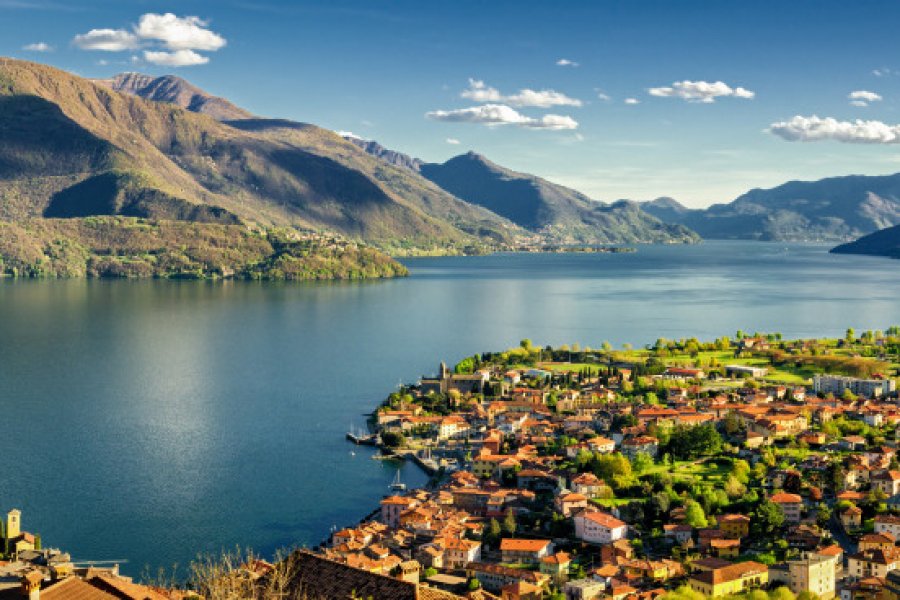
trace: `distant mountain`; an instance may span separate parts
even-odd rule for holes
[[[473,152],[452,158],[443,164],[423,163],[419,169],[421,174],[449,192],[471,203],[482,206],[533,232],[542,234],[557,242],[568,243],[669,242],[694,242],[700,239],[685,226],[665,224],[656,217],[642,211],[637,203],[622,201],[611,204],[597,202],[576,191],[535,176],[506,169]]]
[[[879,256],[894,258],[900,258],[900,225],[896,225],[864,236],[852,242],[840,245],[831,250],[832,253],[841,254],[859,254]]]
[[[171,89],[137,76],[116,77],[117,85],[136,94],[114,92],[110,83],[98,84],[44,65],[0,58],[0,220],[19,221],[42,217],[128,216],[269,227],[287,225],[309,230],[328,231],[365,241],[392,252],[456,252],[490,243],[505,243],[522,231],[507,220],[455,197],[410,170],[388,165],[324,128],[289,121],[253,118],[247,111],[209,99],[213,97],[176,78]],[[218,122],[193,111],[242,118]],[[149,102],[134,94],[162,99]]]
[[[661,197],[654,200],[640,203],[641,209],[665,222],[676,223],[681,223],[692,210],[670,197]]]
[[[107,86],[116,91],[133,95],[149,100],[170,103],[190,111],[208,115],[220,121],[253,118],[252,114],[225,99],[209,94],[180,77],[170,75],[155,77],[133,72],[118,74],[111,79],[93,80],[97,83]]]
[[[664,220],[686,225],[705,238],[716,239],[748,239],[794,241],[842,241],[854,238],[900,223],[900,174],[884,176],[853,176],[834,177],[810,182],[792,181],[771,189],[754,189],[742,195],[729,204],[716,204],[704,210],[686,208],[671,199],[661,199],[641,204],[644,210]]]
[[[362,149],[369,154],[376,157],[389,164],[418,172],[423,162],[419,159],[415,158],[403,153],[388,149],[383,146],[376,141],[364,139],[354,135],[343,133],[342,137]]]

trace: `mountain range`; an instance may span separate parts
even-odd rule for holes
[[[631,204],[606,205],[591,200],[579,193],[531,175],[515,173],[492,163],[485,158],[469,153],[442,165],[434,165],[387,148],[374,141],[344,133],[345,139],[380,162],[375,168],[356,157],[347,166],[367,173],[400,195],[425,199],[428,214],[443,215],[459,229],[489,243],[508,242],[522,234],[538,234],[547,241],[580,243],[699,241],[699,237],[684,227],[665,224]],[[258,118],[223,99],[210,95],[182,79],[172,76],[155,78],[135,73],[127,73],[102,82],[115,90],[150,100],[171,103],[190,111],[207,114],[237,129],[261,133],[337,160],[347,160],[346,150],[325,144],[309,145],[309,138],[314,126],[283,120]],[[491,213],[460,214],[460,207],[449,207],[448,193],[473,208],[487,209]],[[409,236],[408,232],[398,231],[396,237],[401,239]],[[478,191],[465,183],[479,181]],[[390,171],[388,167],[397,167],[401,171]],[[520,231],[510,224],[516,225],[527,231]],[[342,231],[352,235],[358,232]]]
[[[439,163],[430,163],[387,148],[374,141],[336,133],[312,124],[257,116],[178,77],[125,73],[106,80],[87,80],[48,66],[0,57],[0,221],[23,224],[36,219],[136,218],[179,221],[202,226],[266,228],[287,227],[302,231],[334,233],[396,254],[473,252],[536,244],[665,243],[698,241],[701,237],[773,240],[846,240],[900,223],[900,175],[836,177],[813,182],[792,182],[767,190],[753,189],[730,203],[692,210],[667,197],[644,203],[621,200],[607,204],[537,176],[507,169],[472,151]]]
[[[728,204],[715,204],[706,209],[690,209],[670,198],[662,198],[641,204],[644,210],[665,221],[685,225],[707,239],[751,239],[775,241],[846,241],[900,223],[900,174],[881,176],[866,176],[856,175],[828,178],[816,181],[792,181],[770,189],[752,189]]]
[[[503,217],[458,199],[411,171],[386,164],[328,130],[307,124],[250,116],[174,77],[155,82],[132,74],[99,84],[44,65],[0,58],[0,219],[113,215],[223,223],[239,223],[331,231],[393,251],[412,248],[427,252],[456,251],[490,242],[509,243],[521,230]],[[220,121],[202,111],[245,118]],[[133,94],[168,98],[165,102],[144,100]]]
[[[666,223],[641,209],[637,203],[625,201],[608,204],[593,200],[577,191],[530,174],[516,172],[496,164],[480,154],[470,152],[454,157],[443,163],[429,163],[386,148],[376,142],[345,133],[345,138],[370,154],[390,163],[417,172],[443,189],[468,202],[490,210],[550,243],[575,243],[590,244],[650,242],[654,243],[697,242],[700,238],[686,227]]]

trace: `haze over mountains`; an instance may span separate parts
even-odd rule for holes
[[[686,227],[667,224],[640,209],[637,203],[622,201],[610,205],[590,199],[581,193],[533,175],[512,171],[492,162],[482,155],[472,152],[454,157],[442,164],[430,163],[384,147],[377,142],[345,133],[344,138],[381,160],[417,172],[450,193],[470,203],[481,206],[554,243],[694,242],[700,238]]]
[[[670,198],[661,198],[641,205],[644,210],[668,222],[683,224],[708,239],[747,239],[793,241],[845,241],[900,223],[900,174],[882,176],[864,176],[856,175],[828,178],[813,182],[792,181],[771,189],[754,189],[742,195],[729,204],[716,204],[706,209],[689,209]]]

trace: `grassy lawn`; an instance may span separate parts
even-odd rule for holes
[[[577,372],[587,368],[589,368],[595,371],[599,368],[604,368],[605,370],[606,365],[601,363],[576,363],[545,362],[541,363],[537,363],[535,368],[548,371],[561,372],[573,371]]]
[[[698,480],[703,481],[720,482],[724,480],[730,471],[730,466],[723,464],[719,464],[713,461],[707,461],[703,463],[696,463],[692,461],[675,461],[672,465],[668,465],[657,464],[650,468],[640,473],[639,476],[667,473],[676,481]]]
[[[602,499],[592,499],[591,502],[599,506],[606,508],[611,508],[628,504],[632,502],[644,502],[648,499],[643,497],[641,498],[624,498]]]

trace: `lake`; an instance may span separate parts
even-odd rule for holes
[[[121,561],[128,575],[189,562],[196,554],[247,545],[266,554],[292,544],[316,545],[333,527],[353,523],[376,507],[399,467],[407,484],[422,485],[426,477],[413,465],[398,466],[369,459],[372,451],[347,444],[342,435],[400,383],[435,373],[440,359],[451,364],[469,353],[508,348],[527,336],[537,344],[648,344],[661,337],[695,336],[708,339],[737,331],[780,331],[786,336],[842,335],[846,328],[883,329],[900,321],[898,263],[888,259],[829,255],[825,246],[709,241],[697,246],[643,246],[634,254],[499,255],[482,257],[408,259],[411,278],[380,282],[303,284],[141,281],[0,281],[0,410],[6,431],[0,442],[0,510],[22,509],[24,529],[41,533],[45,546],[62,547],[76,560]]]

